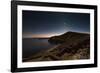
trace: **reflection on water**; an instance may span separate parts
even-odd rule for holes
[[[46,50],[54,46],[54,45],[49,43],[48,40],[49,39],[38,39],[28,38],[24,38],[23,41],[23,51],[22,52],[23,56],[22,54],[23,58],[31,57],[29,56],[31,56],[39,52],[39,51]]]

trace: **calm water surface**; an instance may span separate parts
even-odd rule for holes
[[[49,43],[48,40],[49,39],[38,39],[28,38],[24,38],[23,41],[23,49],[22,54],[23,52],[23,58],[26,58],[31,56],[43,50],[46,50],[54,46],[54,45]]]

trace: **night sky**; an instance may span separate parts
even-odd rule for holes
[[[23,22],[22,25],[23,23],[22,27],[23,25],[22,31],[23,29],[23,38],[29,38],[44,37],[49,37],[62,34],[69,31],[82,32],[88,32],[89,34],[90,30],[90,14],[84,13],[71,13],[55,12],[51,12],[35,11],[25,11],[25,9],[22,13],[22,18]]]

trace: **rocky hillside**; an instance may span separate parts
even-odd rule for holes
[[[67,32],[63,34],[58,36],[54,36],[49,39],[48,41],[52,44],[61,44],[66,42],[68,44],[66,45],[71,44],[72,44],[72,45],[78,42],[80,42],[90,37],[90,35],[85,33],[74,32],[68,31],[70,32]]]
[[[59,36],[57,36],[51,37],[48,41],[52,44],[57,44],[57,45],[51,48],[46,51],[39,52],[39,53],[33,56],[32,56],[29,58],[22,60],[25,62],[40,61],[48,61],[63,60],[69,60],[84,59],[89,59],[90,57],[90,35],[85,33],[72,32],[68,32],[63,34]]]

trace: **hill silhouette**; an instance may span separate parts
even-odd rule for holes
[[[54,43],[55,44],[61,44],[66,42],[68,44],[66,45],[71,44],[72,44],[72,45],[78,42],[80,42],[90,37],[89,34],[76,32],[68,31],[70,32],[67,32],[63,34],[58,36],[54,36],[49,39],[48,41],[52,44]]]

